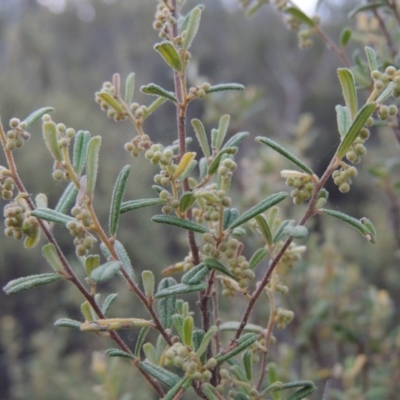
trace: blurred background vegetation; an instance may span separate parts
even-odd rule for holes
[[[379,238],[377,245],[370,245],[355,231],[324,218],[316,218],[310,226],[313,233],[307,241],[309,249],[303,260],[283,277],[291,290],[285,301],[287,307],[295,311],[295,320],[286,330],[277,333],[278,342],[269,358],[278,364],[283,379],[314,379],[321,390],[314,398],[319,400],[323,389],[329,381],[332,399],[397,399],[400,392],[400,291],[399,260],[400,256],[399,203],[386,178],[378,182],[367,170],[377,166],[383,168],[385,160],[399,160],[399,148],[390,129],[381,129],[373,132],[365,159],[350,193],[342,196],[333,185],[329,186],[333,207],[357,217],[368,215],[377,226]],[[159,39],[151,25],[156,1],[107,0],[72,0],[65,2],[65,9],[49,8],[44,1],[0,0],[0,112],[4,126],[11,117],[23,118],[38,107],[54,106],[53,120],[103,137],[102,156],[95,205],[106,224],[111,188],[122,165],[132,163],[133,169],[125,199],[154,197],[151,190],[153,167],[142,159],[132,159],[122,146],[134,135],[128,122],[116,124],[107,119],[94,101],[94,92],[117,71],[124,77],[133,70],[136,74],[136,87],[153,82],[172,90],[172,80],[167,68],[151,46]],[[222,113],[232,113],[231,133],[241,130],[249,131],[251,136],[268,135],[306,157],[319,174],[332,155],[338,140],[334,106],[343,101],[335,70],[342,65],[318,39],[313,47],[304,51],[299,50],[296,36],[287,30],[279,14],[271,7],[265,7],[249,22],[238,8],[216,0],[203,0],[206,6],[200,32],[193,46],[192,83],[205,76],[211,83],[238,82],[247,85],[244,94],[212,96],[204,103],[196,102],[190,108],[190,117],[202,118],[209,128],[214,127]],[[79,307],[82,300],[71,284],[58,284],[8,297],[0,292],[0,399],[148,399],[155,398],[135,371],[126,362],[105,360],[101,353],[108,345],[104,339],[52,326],[59,317],[81,319]],[[184,239],[174,231],[149,224],[152,209],[127,214],[120,229],[120,239],[127,247],[137,271],[152,269],[159,278],[162,269],[187,255]],[[251,205],[274,190],[285,187],[278,171],[288,167],[282,159],[254,144],[250,138],[240,149],[241,169],[236,178],[233,196],[240,208]],[[21,175],[32,193],[44,192],[53,207],[65,185],[50,179],[52,160],[43,145],[39,125],[34,127],[29,145],[16,153]],[[38,248],[27,252],[18,243],[3,235],[0,239],[0,280],[2,287],[12,278],[49,271]],[[145,126],[153,141],[169,144],[176,136],[174,109],[165,104]],[[338,7],[333,0],[324,6],[324,28],[335,39],[348,21],[346,16],[354,1]],[[141,312],[136,299],[117,281],[104,286],[104,292],[118,291],[120,295],[115,311],[115,316],[137,317]],[[222,318],[238,319],[244,304],[232,299],[222,299]],[[75,253],[68,234],[60,229],[58,233],[63,247],[72,261]],[[257,310],[254,321],[264,325],[269,314],[266,301]],[[258,237],[250,234],[246,250],[247,255],[262,244]],[[124,335],[129,345],[134,346],[137,332],[132,330]],[[137,101],[147,104],[152,100],[137,91]],[[364,38],[356,38],[349,47],[362,47]],[[299,211],[288,205],[286,218]],[[0,164],[4,165],[4,157],[1,153]]]

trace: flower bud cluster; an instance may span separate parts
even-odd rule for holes
[[[8,200],[12,199],[15,186],[14,180],[13,179],[10,175],[10,171],[3,167],[0,167],[0,191],[2,199],[7,200]]]
[[[367,150],[364,144],[367,139],[369,138],[370,134],[370,130],[364,127],[365,128],[362,128],[359,135],[356,139],[352,144],[349,150],[346,154],[346,158],[352,163],[357,164],[361,162],[361,157],[367,153]]]
[[[92,225],[92,220],[89,211],[85,207],[81,206],[76,206],[71,210],[71,214],[75,217],[76,221],[71,221],[67,223],[67,227],[69,230],[71,235],[74,236],[74,243],[76,250],[76,254],[79,256],[85,256],[88,252],[93,246],[95,240],[89,231]]]
[[[195,352],[180,342],[175,342],[165,353],[164,364],[167,366],[174,366],[183,370],[187,376],[195,380],[205,382],[209,382],[212,376],[210,369],[216,368],[217,363],[216,359],[210,358],[205,366],[202,365],[199,358]]]
[[[398,70],[393,66],[388,66],[383,73],[377,70],[371,71],[371,77],[374,82],[374,90],[381,90],[387,86],[391,81],[395,84],[391,93],[393,98],[400,98],[400,70]],[[392,113],[394,112],[394,108],[392,106]]]
[[[350,189],[350,186],[352,182],[352,178],[356,177],[358,173],[357,169],[353,166],[349,166],[343,163],[343,164],[339,170],[335,170],[332,174],[332,178],[333,178],[335,184],[339,187],[339,191],[343,193],[347,193]]]
[[[27,207],[22,204],[22,202],[13,202],[5,206],[4,210],[5,224],[5,235],[9,237],[14,237],[14,239],[19,240],[26,236],[32,236],[36,235],[39,228],[37,219],[31,215]]]
[[[127,117],[127,113],[124,106],[125,106],[117,96],[117,90],[111,82],[107,81],[104,82],[101,90],[95,93],[95,100],[100,106],[102,110],[106,112],[107,116],[117,122],[125,120]]]
[[[124,147],[126,151],[127,151],[132,155],[130,156],[136,157],[144,150],[148,149],[150,147],[151,143],[149,136],[145,134],[141,134],[143,135],[138,135],[135,137],[129,142],[125,143]]]
[[[278,265],[283,267],[290,268],[297,262],[301,260],[301,254],[305,252],[306,250],[306,246],[298,246],[295,242],[291,242],[291,243],[279,262]],[[284,243],[282,241],[277,243],[276,247],[276,251],[278,252]]]
[[[9,123],[11,130],[8,131],[6,135],[6,148],[8,151],[12,151],[18,148],[22,147],[25,141],[30,139],[30,134],[26,131],[27,127],[26,123],[21,121],[16,118],[12,118]]]
[[[274,319],[278,329],[283,329],[293,320],[294,316],[294,315],[293,311],[284,309],[280,307],[276,309],[276,313]]]
[[[300,173],[298,173],[297,176],[293,175],[287,177],[286,181],[286,185],[290,187],[294,187],[295,189],[291,191],[290,195],[293,199],[294,204],[298,205],[305,201],[309,200],[312,194],[314,189],[314,185],[311,175]],[[288,176],[283,171],[281,173],[282,177]]]
[[[157,10],[154,17],[155,19],[153,23],[153,28],[158,31],[161,38],[168,38],[170,31],[170,27],[177,22],[176,21],[171,12],[169,8],[164,4],[160,4],[157,6]]]
[[[194,97],[203,98],[206,96],[206,92],[210,89],[211,85],[207,82],[204,83],[198,86],[192,87],[189,90],[189,96]]]
[[[379,119],[382,120],[386,120],[390,117],[396,116],[398,112],[398,108],[397,106],[393,104],[388,106],[383,104],[378,107],[378,109],[377,114]]]

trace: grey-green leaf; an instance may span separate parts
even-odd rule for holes
[[[121,242],[117,240],[116,240],[114,244],[114,248],[122,265],[122,267],[133,280],[136,280],[136,278],[134,270],[129,256],[125,248]]]
[[[237,346],[231,350],[223,354],[219,354],[215,356],[216,361],[217,359],[218,364],[221,364],[226,361],[240,353],[244,350],[249,347],[257,340],[258,336],[257,334],[252,333],[248,333],[244,335],[237,341]]]
[[[232,147],[236,147],[249,136],[249,132],[238,132],[228,140],[227,141],[222,148],[223,149]]]
[[[268,138],[260,136],[258,136],[255,140],[269,147],[270,147],[279,153],[301,169],[305,172],[311,175],[313,174],[313,171],[305,164],[291,153],[277,143]]]
[[[235,208],[231,208],[233,209],[226,209],[224,210],[223,223],[223,229],[226,230],[230,224],[232,224],[239,216],[239,211]]]
[[[85,191],[86,195],[90,198],[93,196],[97,177],[99,160],[99,154],[101,143],[101,136],[94,136],[89,142],[88,149],[87,164],[86,168],[87,182]]]
[[[207,91],[206,89],[206,93],[210,93],[222,91],[235,90],[244,90],[245,88],[243,85],[235,83],[228,83],[226,84],[220,84],[211,86]]]
[[[56,272],[62,272],[64,268],[56,249],[53,243],[48,243],[42,247],[42,253],[44,257],[49,264],[54,270]]]
[[[120,349],[114,348],[109,349],[105,350],[105,354],[110,357],[119,357],[131,359],[135,359],[136,357],[132,354],[124,351]]]
[[[235,331],[239,328],[240,324],[239,322],[234,321],[230,321],[224,323],[220,325],[220,330],[223,331]],[[253,333],[259,334],[263,332],[264,328],[260,326],[253,324],[249,323],[245,325],[244,332]]]
[[[73,158],[73,169],[78,175],[81,174],[86,162],[89,142],[91,137],[90,132],[81,130],[77,132],[77,133],[74,139]]]
[[[193,379],[185,376],[172,388],[171,388],[163,398],[162,400],[174,400],[176,395],[182,390],[185,391],[190,385],[192,380]]]
[[[188,50],[191,46],[192,42],[196,35],[199,27],[201,16],[202,10],[200,7],[196,7],[191,11],[185,32],[182,47],[184,50]]]
[[[164,368],[146,361],[140,363],[140,369],[146,372],[170,388],[174,387],[178,383],[180,379],[177,375],[169,371]]]
[[[288,192],[279,192],[268,197],[257,204],[240,216],[232,223],[228,227],[228,229],[232,230],[237,227],[243,224],[253,218],[257,215],[260,214],[283,200],[288,196]]]
[[[107,316],[109,311],[116,299],[117,299],[118,295],[117,293],[112,293],[107,296],[102,305],[101,309],[104,315]]]
[[[350,112],[352,118],[354,118],[357,113],[358,108],[358,104],[356,90],[356,85],[354,77],[350,69],[344,68],[338,68],[337,72],[342,89],[342,93],[347,107]]]
[[[193,267],[188,271],[181,277],[181,282],[187,285],[200,283],[209,272],[208,268],[202,263],[199,264]]]
[[[210,165],[208,169],[208,175],[212,175],[213,174],[217,171],[218,167],[223,155],[226,154],[232,155],[236,154],[236,153],[238,149],[237,147],[226,147],[222,149],[221,149],[214,158]]]
[[[374,112],[376,107],[376,102],[371,102],[373,103],[368,103],[363,106],[358,112],[353,121],[353,122],[345,136],[343,137],[341,142],[337,150],[336,157],[340,160],[343,158],[351,146],[358,136],[361,130],[364,126],[369,118]]]
[[[60,318],[54,322],[54,326],[59,327],[64,327],[80,329],[81,322],[67,318]]]
[[[54,108],[52,107],[43,107],[33,112],[21,122],[24,123],[25,123],[27,128],[29,128],[37,121],[46,114],[54,111]]]
[[[235,277],[222,263],[215,259],[211,258],[207,258],[202,262],[210,269],[214,269],[220,272],[225,275],[231,277],[229,278],[235,279]]]
[[[165,98],[172,101],[172,102],[177,103],[178,101],[175,96],[173,92],[170,92],[166,90],[155,84],[152,83],[147,85],[140,88],[141,92],[146,94],[158,96]]]
[[[119,174],[115,183],[112,195],[110,210],[109,219],[109,232],[111,236],[115,235],[118,227],[119,219],[121,211],[122,200],[125,190],[127,182],[131,169],[131,165],[127,165],[122,168]]]
[[[135,75],[133,72],[127,76],[125,84],[125,94],[124,99],[126,104],[128,105],[132,102],[133,98],[134,91]]]
[[[177,284],[171,287],[158,291],[154,297],[158,299],[165,297],[167,297],[173,295],[177,295],[184,294],[201,291],[206,289],[207,285],[206,283],[201,283],[192,285],[188,285],[181,283],[182,284]]]
[[[374,71],[379,70],[377,58],[376,54],[373,48],[367,46],[365,48],[364,47],[367,58],[369,67],[371,72]]]
[[[155,50],[160,53],[160,54],[164,59],[170,67],[179,72],[182,71],[183,67],[182,59],[181,58],[174,46],[170,41],[163,41],[163,42],[156,44],[154,47]]]
[[[262,249],[259,249],[254,253],[249,262],[249,267],[250,269],[254,269],[262,260],[268,253],[266,249],[264,248],[260,248]]]
[[[43,274],[32,275],[15,279],[11,281],[5,286],[3,287],[3,291],[8,295],[17,293],[31,289],[36,287],[53,283],[62,280],[63,276],[57,273],[45,273]]]
[[[188,220],[173,216],[169,215],[165,215],[161,214],[162,215],[155,215],[152,219],[153,222],[171,225],[174,226],[187,230],[196,232],[200,233],[204,233],[209,232],[207,228],[201,225]]]
[[[324,209],[320,209],[319,211],[324,214],[329,215],[336,218],[341,220],[352,226],[356,229],[365,237],[372,243],[375,243],[376,235],[375,228],[371,228],[372,223],[368,219],[368,224],[366,224],[364,219],[359,220],[355,218],[341,212],[332,210]]]
[[[335,108],[337,119],[338,130],[340,134],[340,136],[344,136],[348,131],[351,125],[352,121],[350,113],[347,107],[341,105],[337,105]]]
[[[136,343],[134,353],[136,357],[140,357],[140,353],[142,349],[142,346],[149,330],[150,330],[150,327],[148,326],[143,326],[139,332]]]
[[[221,148],[227,132],[230,120],[230,115],[226,114],[220,117],[219,123],[214,145],[217,150],[217,151]]]
[[[103,282],[108,280],[112,278],[117,272],[121,267],[121,265],[119,261],[110,261],[103,264],[101,265],[91,272],[90,277],[93,281],[98,282]]]
[[[200,344],[196,351],[196,353],[200,358],[206,351],[208,346],[215,334],[218,330],[217,326],[213,325],[215,326],[211,326],[207,332],[207,333],[204,334]]]
[[[121,205],[120,213],[122,214],[127,212],[130,211],[145,207],[156,205],[164,204],[165,202],[166,201],[159,198],[150,198],[148,199],[140,199],[123,202]]]
[[[55,211],[60,212],[58,213],[64,214],[69,210],[73,203],[74,203],[78,193],[78,190],[75,185],[74,182],[70,182],[67,187],[66,187],[57,204],[55,208]]]
[[[315,22],[297,7],[289,7],[284,9],[284,13],[288,14],[296,18],[303,23],[311,27],[313,27],[315,26]]]
[[[202,123],[199,119],[192,119],[191,122],[193,128],[196,134],[197,139],[205,157],[208,159],[211,156],[210,149],[208,141],[206,134],[205,129]]]
[[[37,218],[51,222],[58,223],[64,225],[65,225],[69,222],[74,221],[76,220],[72,217],[57,211],[47,208],[39,208],[31,212],[31,216],[32,215]]]
[[[176,295],[170,295],[172,296],[160,298],[157,303],[158,309],[158,313],[160,320],[162,324],[165,329],[172,327],[172,316],[175,312],[176,304]],[[157,290],[159,292],[175,286],[177,284],[176,280],[170,277],[162,279],[159,284]]]

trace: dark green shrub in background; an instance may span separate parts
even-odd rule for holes
[[[394,35],[399,19],[396,3],[386,2],[361,6],[350,14],[361,16],[357,30],[344,29],[337,45],[322,29],[318,18],[309,18],[289,1],[274,2],[292,29],[298,31],[300,47],[309,47],[313,36],[320,36],[340,62],[337,74],[343,97],[342,104],[335,106],[338,133],[335,148],[321,173],[316,173],[304,156],[305,152],[322,156],[309,138],[312,123],[306,114],[292,128],[291,142],[284,146],[265,132],[255,138],[262,148],[256,156],[236,160],[238,149],[250,140],[248,131],[232,129],[230,114],[215,115],[215,108],[226,102],[238,119],[260,101],[257,92],[243,93],[243,84],[227,82],[212,84],[191,73],[192,43],[201,32],[202,15],[208,11],[200,5],[185,8],[182,0],[159,1],[153,26],[161,38],[153,47],[165,62],[166,85],[151,83],[140,86],[140,92],[154,97],[154,101],[140,105],[133,72],[123,81],[118,73],[95,94],[95,100],[111,119],[131,123],[135,133],[123,146],[135,158],[121,169],[109,192],[108,225],[103,219],[104,205],[96,203],[103,165],[118,163],[118,156],[102,147],[103,137],[53,121],[50,107],[41,108],[23,120],[12,118],[7,129],[1,127],[0,136],[6,160],[0,171],[2,197],[4,201],[5,235],[23,241],[27,250],[39,246],[53,272],[36,273],[12,280],[3,288],[7,295],[63,280],[71,282],[81,294],[81,318],[66,315],[55,322],[55,326],[75,329],[112,340],[115,346],[104,351],[107,356],[123,358],[134,367],[135,380],[140,372],[159,399],[179,399],[191,390],[201,399],[304,399],[320,387],[318,398],[394,398],[398,392],[399,334],[392,321],[393,304],[387,292],[365,282],[358,266],[342,259],[336,241],[337,231],[349,238],[346,223],[360,232],[364,241],[373,244],[383,240],[392,253],[399,240],[398,182],[394,173],[399,157],[377,163],[369,169],[387,197],[392,224],[378,223],[379,237],[368,216],[353,217],[329,205],[329,192],[347,193],[360,172],[373,126],[389,128],[399,142],[399,122],[396,103],[400,93],[400,75]],[[66,183],[60,197],[51,208],[45,193],[32,194],[20,176],[14,156],[30,137],[31,126],[41,119],[44,143],[53,159],[52,178]],[[150,220],[163,226],[161,235],[147,243],[143,253],[154,253],[157,262],[163,264],[163,276],[130,260],[130,242],[141,236],[143,228],[134,225],[135,216],[151,207],[156,210]],[[96,388],[99,398],[129,398],[129,388],[123,396],[119,370],[108,364],[101,353],[95,353],[92,366],[102,384]],[[136,168],[142,169],[147,162],[155,167],[152,198],[133,191],[134,199],[127,199],[125,193],[135,182],[129,178]],[[157,123],[170,127],[175,119],[177,136],[156,138],[146,129],[147,120],[156,119],[159,108],[172,106],[175,112]],[[116,311],[118,292],[108,293],[117,275],[136,302],[127,318]],[[186,255],[171,262],[161,251],[171,234],[184,237]],[[199,115],[189,119],[188,112],[195,100],[205,100],[205,114],[214,127],[207,130]],[[368,45],[350,61],[345,47],[351,42],[367,41],[370,33],[376,49]],[[339,229],[325,229],[325,237],[314,228],[311,234],[305,224],[316,219],[328,224],[340,219]],[[3,319],[8,359],[17,362],[10,339],[15,321]],[[132,214],[132,224],[126,241],[121,241],[118,228],[127,213]],[[265,3],[245,1],[242,7],[251,15]],[[66,231],[72,236],[75,258],[67,250]],[[63,355],[56,349],[50,349],[54,362]],[[134,332],[134,343],[123,333],[125,329]],[[235,175],[240,179],[243,192],[235,188]],[[46,335],[39,346],[46,349]],[[331,177],[334,185],[325,188]]]

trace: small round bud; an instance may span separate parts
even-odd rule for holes
[[[54,171],[52,175],[53,179],[58,180],[62,180],[64,176],[64,174],[62,170],[57,169],[57,170]]]
[[[75,129],[71,128],[68,128],[65,133],[68,138],[70,138],[70,139],[74,137],[76,133]]]
[[[20,120],[16,118],[12,118],[9,123],[10,127],[14,129],[18,127],[20,123]]]
[[[390,76],[393,76],[396,72],[396,68],[393,66],[389,66],[385,69],[385,73]]]
[[[379,79],[381,75],[380,71],[376,70],[375,70],[371,72],[371,78],[375,80]]]
[[[211,371],[207,370],[205,370],[202,375],[202,377],[203,381],[208,382],[211,380],[212,376],[212,375]]]
[[[388,108],[388,112],[390,116],[393,116],[397,114],[398,112],[398,107],[395,105],[390,105]]]
[[[206,366],[207,366],[208,369],[212,369],[216,367],[218,364],[217,360],[214,358],[210,358],[207,362]]]
[[[384,85],[384,83],[382,81],[378,80],[376,82],[375,80],[374,87],[375,89],[379,90],[383,89]]]
[[[56,125],[57,130],[61,133],[62,133],[66,131],[66,127],[65,124],[61,123],[60,123]]]
[[[343,193],[347,193],[350,189],[350,185],[346,182],[343,182],[339,187],[339,191]]]
[[[361,139],[366,140],[369,138],[370,134],[370,133],[369,129],[365,128],[361,129],[359,136]]]

